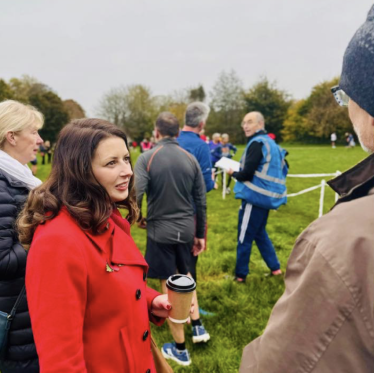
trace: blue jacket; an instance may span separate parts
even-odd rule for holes
[[[214,143],[213,141],[210,141],[208,145],[210,150],[211,158],[211,162],[213,167],[215,167],[215,163],[219,161],[220,157],[217,156],[216,151],[220,146],[222,144],[218,143]]]
[[[237,150],[237,148],[233,145],[230,143],[222,144],[222,143],[217,147],[211,151],[212,155],[213,158],[214,156],[217,160],[217,161],[221,159],[223,157],[231,158],[236,154]],[[233,154],[231,154],[231,152],[232,150]]]
[[[285,161],[286,151],[278,146],[275,142],[266,135],[259,135],[249,141],[241,160],[241,169],[244,167],[245,155],[248,149],[253,142],[259,142],[263,144],[262,149],[263,157],[251,181],[237,182],[234,188],[235,198],[244,200],[256,206],[268,209],[276,209],[281,205],[287,203],[287,192],[285,182],[286,176],[288,172],[288,168]]]
[[[202,172],[206,187],[206,192],[208,192],[214,188],[214,182],[212,179],[212,167],[209,146],[201,139],[199,135],[193,132],[189,131],[181,131],[179,136],[177,139],[179,145],[190,153],[195,156],[200,166]]]

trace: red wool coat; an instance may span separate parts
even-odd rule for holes
[[[150,314],[151,302],[159,293],[146,287],[147,264],[130,236],[130,227],[128,222],[121,217],[118,210],[110,217],[108,229],[101,235],[95,235],[82,231],[64,207],[57,217],[37,227],[28,257],[26,275],[26,287],[33,331],[40,362],[40,373],[107,373],[130,372],[138,373],[155,372],[150,345],[150,320],[159,326],[164,321]]]

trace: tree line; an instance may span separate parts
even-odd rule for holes
[[[56,141],[57,135],[64,125],[65,125],[71,120],[85,117],[85,112],[81,105],[72,99],[62,100],[50,87],[34,78],[24,74],[21,78],[12,78],[7,82],[0,78],[0,102],[7,99],[11,99],[19,101],[25,104],[29,104],[35,107],[44,114],[45,124],[39,132],[44,141],[48,140],[52,143]]]
[[[351,130],[351,126],[346,109],[338,106],[330,91],[331,87],[338,84],[338,78],[318,84],[312,90],[308,98],[300,100],[295,100],[286,92],[278,88],[275,83],[269,81],[266,77],[261,78],[248,90],[244,89],[242,81],[234,71],[221,73],[208,96],[202,85],[182,90],[163,96],[153,96],[150,89],[142,85],[121,86],[113,89],[104,94],[97,107],[96,111],[99,116],[107,119],[124,129],[128,136],[138,141],[151,135],[155,118],[160,111],[170,111],[177,117],[182,125],[184,124],[184,112],[189,103],[195,101],[203,101],[209,104],[211,111],[205,133],[210,136],[215,132],[230,134],[232,142],[244,144],[245,140],[240,124],[244,115],[251,111],[260,111],[265,117],[267,131],[274,133],[279,141],[306,143],[323,143],[329,141],[331,133],[336,132],[339,139],[344,138],[344,133]]]
[[[346,109],[337,106],[329,88],[339,83],[337,78],[317,84],[306,99],[295,100],[286,92],[278,88],[275,82],[271,82],[265,77],[260,78],[251,88],[245,89],[242,81],[233,70],[228,72],[222,71],[208,95],[201,84],[196,86],[176,91],[168,95],[153,95],[149,88],[139,84],[115,87],[103,94],[95,109],[95,115],[108,120],[122,128],[131,139],[139,142],[145,137],[151,137],[155,119],[161,111],[171,111],[179,120],[182,127],[184,123],[184,115],[187,105],[194,101],[205,101],[211,108],[206,134],[210,136],[215,132],[228,133],[233,143],[244,143],[245,139],[240,124],[245,113],[252,111],[260,111],[265,117],[267,131],[275,134],[278,141],[305,143],[327,143],[332,132],[336,132],[339,139],[343,139],[345,132],[351,131],[351,126]],[[20,78],[12,78],[7,82],[0,79],[0,101],[11,98],[37,107],[45,116],[45,125],[40,133],[44,138],[54,141],[58,132],[69,120],[84,117],[85,113],[82,107],[72,99],[64,101],[48,86],[27,75]]]

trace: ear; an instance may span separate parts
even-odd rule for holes
[[[199,132],[205,127],[205,122],[201,121],[203,122],[200,122],[197,128],[198,128]]]
[[[6,139],[11,145],[16,146],[17,142],[16,141],[16,136],[15,132],[11,131],[9,131],[8,133],[7,131],[5,138],[6,136]]]
[[[158,130],[155,126],[154,133],[154,137],[157,139],[159,139],[160,135]]]
[[[374,117],[370,116],[370,123],[373,128],[374,126]]]

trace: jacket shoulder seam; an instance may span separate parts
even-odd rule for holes
[[[180,146],[177,146],[178,149],[186,154],[187,154],[190,159],[194,159],[191,157],[193,157],[192,154],[187,151]]]
[[[163,145],[161,146],[157,149],[154,152],[150,158],[147,164],[147,172],[151,171],[150,170],[151,165],[153,160],[155,156],[164,146]]]

